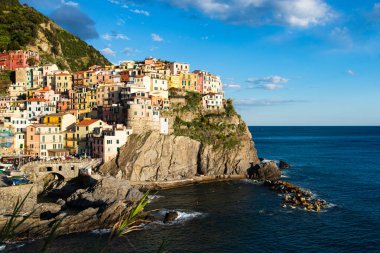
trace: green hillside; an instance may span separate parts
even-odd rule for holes
[[[47,17],[43,15],[34,9],[26,5],[21,5],[18,0],[0,0],[0,51],[9,50],[25,49],[39,52],[42,57],[42,63],[56,63],[60,68],[75,71],[82,70],[92,65],[109,65],[110,63],[100,52],[79,38],[66,31],[57,25]]]

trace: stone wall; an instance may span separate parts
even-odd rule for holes
[[[73,159],[71,160],[58,161],[44,162],[31,162],[26,164],[22,166],[20,170],[24,172],[28,175],[30,179],[37,183],[43,179],[47,175],[53,173],[61,175],[66,181],[71,179],[77,177],[79,173],[79,169],[84,168],[90,168],[94,169],[101,163],[101,159],[83,159],[81,160]]]
[[[26,184],[28,185],[11,186],[7,187],[1,187],[0,190],[0,213],[5,213],[12,212],[15,205],[18,199],[23,200],[28,193],[30,191],[31,191],[28,196],[25,202],[24,207],[21,212],[28,212],[32,210],[35,204],[37,204],[37,188],[35,187],[31,184]]]

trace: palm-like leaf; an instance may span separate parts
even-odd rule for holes
[[[21,219],[20,221],[16,222],[17,219],[20,215],[21,211],[24,206],[26,200],[31,192],[32,188],[31,188],[23,199],[18,198],[12,212],[10,219],[8,219],[3,227],[0,231],[0,242],[4,242],[12,238],[16,229],[26,221],[34,212],[34,210],[32,211]]]

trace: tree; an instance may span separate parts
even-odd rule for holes
[[[32,57],[27,59],[27,63],[29,66],[33,66],[37,65],[38,62],[36,58]]]

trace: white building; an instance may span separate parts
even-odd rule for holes
[[[40,98],[31,98],[27,100],[27,118],[29,119],[38,117],[54,113],[56,113],[56,102],[54,101],[50,101]]]
[[[190,64],[177,62],[174,62],[170,63],[170,71],[172,75],[177,75],[181,73],[189,73],[190,71]]]
[[[129,91],[130,93],[143,92],[150,92],[151,84],[151,77],[149,76],[144,75],[141,75],[133,77],[133,83],[126,85],[130,88]]]
[[[223,91],[222,86],[222,82],[219,76],[216,76],[209,73],[206,73],[203,77],[203,92],[204,94],[213,93],[220,93]]]
[[[223,95],[220,93],[208,93],[207,95],[203,96],[202,100],[204,109],[213,110],[223,109]]]
[[[13,98],[16,98],[22,95],[26,95],[27,90],[26,87],[26,83],[24,82],[15,82],[17,83],[13,83],[9,86],[8,91],[9,95]]]
[[[132,129],[127,128],[121,124],[117,124],[111,129],[95,128],[94,132],[90,141],[92,149],[92,157],[97,158],[102,158],[105,163],[116,157],[118,153],[121,146],[125,145],[129,136],[132,134]]]
[[[160,118],[160,134],[168,135],[169,133],[169,122],[168,118]]]

